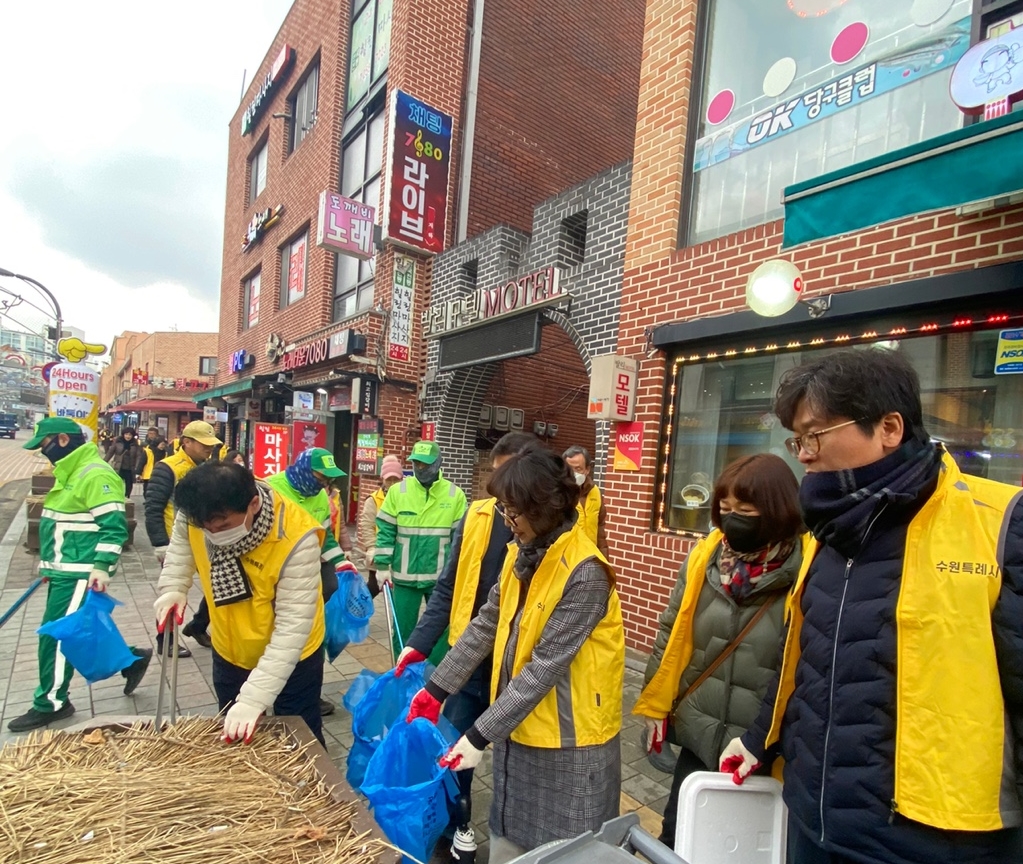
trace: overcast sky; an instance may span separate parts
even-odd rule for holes
[[[0,83],[0,268],[31,276],[46,285],[60,301],[66,323],[84,329],[89,340],[105,343],[125,329],[217,331],[226,169],[228,122],[239,105],[244,70],[249,83],[291,5],[291,0],[182,0],[172,3],[62,0],[34,3],[0,1],[3,64]],[[17,280],[0,277],[0,288],[21,293],[44,305]],[[15,316],[30,326],[38,326],[39,316],[24,309]]]

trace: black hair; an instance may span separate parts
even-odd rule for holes
[[[592,465],[592,459],[588,450],[580,445],[573,445],[566,450],[563,454],[563,459],[567,460],[568,459],[581,454],[584,458],[584,462],[587,469]]]
[[[126,434],[130,433],[134,439],[138,437],[137,430],[133,427],[127,427],[122,429],[121,436],[122,437]]]
[[[182,512],[191,524],[202,527],[214,518],[247,511],[253,499],[258,493],[255,477],[249,469],[239,464],[220,461],[207,461],[189,471],[177,484],[174,495],[174,506]]]
[[[537,536],[544,536],[574,515],[579,496],[579,489],[569,468],[562,458],[544,448],[538,448],[512,458],[495,471],[487,485],[487,492],[512,509],[525,515]]]
[[[929,438],[923,426],[919,376],[910,363],[899,351],[871,347],[863,349],[845,349],[825,355],[783,373],[774,401],[774,411],[786,429],[792,429],[797,410],[803,401],[823,422],[847,418],[854,421],[864,433],[870,435],[885,415],[896,411],[901,415],[904,427],[902,442],[915,438],[924,442]]]
[[[523,432],[509,432],[500,438],[491,450],[491,458],[504,457],[522,455],[536,449],[541,449],[542,445],[535,435]]]
[[[761,515],[760,546],[770,546],[793,538],[804,531],[799,502],[799,483],[789,465],[779,456],[768,453],[760,453],[739,458],[726,466],[716,481],[711,504],[711,520],[714,527],[721,528],[720,504],[722,499],[731,495],[741,502],[754,505]]]
[[[226,452],[221,461],[228,463],[233,462],[236,458],[240,456],[245,460],[245,455],[239,450],[235,449],[231,449]]]

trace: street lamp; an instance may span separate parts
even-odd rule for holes
[[[15,273],[4,268],[0,268],[0,276],[14,278],[18,279],[32,285],[42,292],[50,301],[52,304],[56,319],[56,337],[53,341],[53,350],[56,357],[60,356],[57,352],[57,344],[63,335],[62,330],[62,314],[60,306],[56,298],[50,290],[33,278],[22,274]]]

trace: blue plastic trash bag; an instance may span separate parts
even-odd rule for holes
[[[354,740],[347,757],[346,779],[353,789],[360,790],[369,760],[391,727],[405,720],[414,694],[424,686],[424,663],[410,664],[400,678],[396,678],[392,669],[379,676],[352,711],[353,717],[352,728]]]
[[[353,715],[356,707],[379,677],[383,674],[364,668],[352,682],[342,699],[342,705]]]
[[[44,624],[37,630],[37,634],[49,636],[59,641],[59,649],[71,666],[92,684],[110,677],[135,662],[138,658],[128,647],[113,621],[111,614],[116,605],[124,605],[106,593],[89,590],[81,607],[76,611],[64,617]]]
[[[358,643],[364,641],[369,633],[369,621],[374,612],[373,599],[362,577],[354,570],[338,571],[339,584],[337,589],[324,606],[326,636],[325,640],[329,662],[333,662],[349,643]]]
[[[367,768],[362,790],[368,800],[376,822],[390,841],[401,850],[420,861],[429,861],[436,843],[449,821],[449,804],[458,795],[458,786],[451,771],[438,765],[438,761],[451,746],[438,728],[425,718],[417,718],[410,723],[399,723],[393,727],[375,752]]]

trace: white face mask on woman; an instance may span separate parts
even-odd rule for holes
[[[230,546],[244,539],[250,532],[244,521],[235,527],[214,533],[203,528],[203,532],[208,542],[216,546]]]
[[[579,473],[574,473],[574,477],[576,482],[578,486],[582,486],[586,483],[588,476],[587,474]]]

